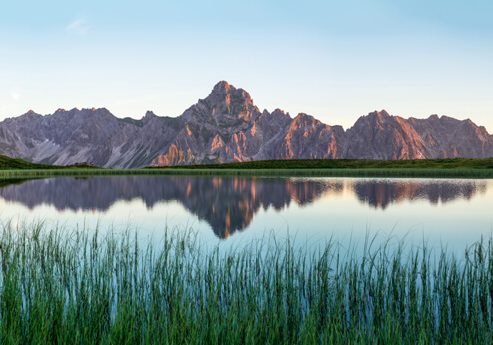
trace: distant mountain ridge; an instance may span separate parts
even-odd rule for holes
[[[180,165],[275,159],[391,159],[480,158],[493,157],[493,138],[484,127],[475,125],[471,120],[458,120],[450,117],[433,115],[426,119],[404,118],[388,114],[385,110],[373,112],[359,118],[348,131],[337,125],[332,126],[323,123],[312,116],[302,113],[293,118],[279,108],[271,112],[258,110],[248,92],[222,81],[215,85],[209,96],[200,100],[178,117],[160,117],[149,111],[141,120],[116,117],[104,108],[58,110],[52,114],[43,116],[32,111],[18,117],[6,119],[0,123],[0,154],[21,158],[37,163],[67,165],[83,162],[105,167],[140,167],[152,165]]]

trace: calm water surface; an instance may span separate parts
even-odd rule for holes
[[[141,238],[161,238],[165,228],[195,228],[202,243],[224,247],[239,246],[265,236],[266,232],[284,236],[288,233],[296,237],[296,241],[314,244],[333,238],[341,243],[362,242],[367,234],[377,234],[383,240],[391,236],[418,245],[424,240],[434,245],[461,251],[469,244],[491,234],[493,229],[493,180],[333,178],[270,178],[224,177],[150,176],[114,176],[116,177],[60,178],[3,182],[0,188],[0,217],[3,221],[28,222],[43,220],[47,223],[69,228],[76,225],[90,229],[98,225],[101,230],[113,229],[119,231],[129,228],[137,231]]]

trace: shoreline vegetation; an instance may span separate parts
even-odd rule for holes
[[[223,252],[217,249],[203,251],[192,231],[165,233],[162,240],[140,245],[135,234],[128,232],[119,234],[48,229],[39,223],[18,228],[6,223],[0,231],[0,343],[5,344],[337,344],[463,344],[491,344],[493,336],[493,240],[480,241],[466,248],[464,257],[458,258],[443,250],[433,250],[425,243],[418,247],[407,247],[403,244],[391,245],[388,241],[377,246],[373,238],[366,238],[363,250],[343,249],[334,242],[323,243],[315,253],[294,246],[290,239],[268,238],[252,243],[249,247]]]
[[[407,160],[390,161],[374,160],[279,160],[183,166],[132,168],[125,169],[117,168],[104,168],[94,167],[84,164],[69,166],[55,166],[31,163],[23,160],[0,156],[0,179],[17,178],[35,178],[61,176],[140,175],[194,175],[271,176],[328,177],[407,177],[440,178],[493,178],[493,158],[483,159],[467,159]]]

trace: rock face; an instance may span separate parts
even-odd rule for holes
[[[408,121],[398,116],[390,116],[385,110],[378,112],[373,112],[366,116],[360,117],[352,128],[347,131],[348,141],[343,156],[347,158],[376,159],[381,159],[385,160],[390,159],[396,160],[401,159],[419,159],[428,158],[427,152],[420,135]]]
[[[374,112],[359,118],[353,127],[346,131],[340,126],[331,126],[323,123],[311,116],[302,113],[293,118],[278,108],[272,112],[261,111],[255,106],[249,93],[222,81],[215,86],[209,96],[200,100],[178,117],[160,117],[149,111],[141,120],[114,117],[106,108],[58,110],[54,114],[42,116],[31,111],[21,116],[0,121],[0,154],[21,158],[34,162],[62,165],[74,164],[82,162],[107,167],[140,167],[152,165],[179,165],[274,159],[330,159],[343,158],[366,159],[412,159],[466,157],[474,158],[493,157],[493,138],[484,127],[479,127],[469,120],[461,121],[449,117],[433,115],[426,119],[405,118],[389,115],[386,111]]]

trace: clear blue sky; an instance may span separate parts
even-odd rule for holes
[[[18,115],[32,109],[41,113],[50,113],[59,108],[105,106],[118,116],[141,117],[148,108],[160,115],[178,116],[189,106],[207,95],[218,80],[226,80],[249,91],[260,108],[272,109],[279,107],[291,113],[307,112],[330,124],[340,123],[347,127],[359,116],[376,109],[385,109],[394,114],[421,117],[436,113],[471,119],[493,131],[493,1],[419,0],[273,1],[263,0],[235,1],[94,1],[36,1],[17,0],[3,3],[0,10],[0,118]]]

